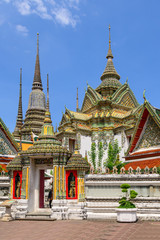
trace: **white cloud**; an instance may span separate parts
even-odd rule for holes
[[[27,0],[21,1],[17,0],[19,1],[15,1],[15,3],[14,3],[17,8],[17,9],[20,13],[22,15],[27,15],[31,14],[31,9],[30,2]]]
[[[79,19],[77,15],[78,8],[80,1],[81,0],[3,0],[3,2],[13,4],[21,15],[26,15],[35,14],[42,18],[43,19],[54,20],[58,23],[64,26],[69,26],[75,27]]]
[[[24,36],[27,36],[29,31],[28,30],[25,26],[21,25],[16,25],[16,30]]]
[[[76,19],[74,18],[69,10],[65,8],[61,8],[57,10],[53,10],[53,14],[55,15],[55,18],[57,22],[63,25],[72,25],[70,26],[75,27],[77,22],[76,23]]]

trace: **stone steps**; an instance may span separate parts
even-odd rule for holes
[[[51,212],[46,211],[44,212],[35,212],[27,213],[25,217],[26,218],[21,218],[21,220],[29,220],[44,221],[53,221],[57,220],[55,218],[51,218]]]

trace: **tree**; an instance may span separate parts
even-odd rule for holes
[[[102,142],[99,142],[98,145],[98,167],[100,167],[101,169],[102,165],[102,160],[104,153],[103,145]]]
[[[121,149],[118,145],[118,143],[117,139],[115,140],[111,143],[110,141],[108,148],[108,156],[105,163],[104,162],[104,166],[110,169],[111,170],[113,170],[113,167],[115,167],[119,170],[117,171],[120,171],[120,168],[125,165],[121,162],[123,161],[119,161],[119,154]]]
[[[94,168],[94,171],[96,171],[96,146],[95,142],[92,142],[91,147],[91,151],[89,152],[88,153],[92,164]]]

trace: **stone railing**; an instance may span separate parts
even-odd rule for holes
[[[124,167],[122,167],[119,171],[118,168],[114,167],[113,166],[113,170],[111,170],[108,168],[107,167],[103,173],[102,168],[98,168],[96,172],[95,172],[93,167],[90,168],[90,173],[93,174],[119,174],[117,173],[122,174],[155,174],[160,172],[159,168],[155,166],[153,168],[149,168],[147,165],[144,169],[142,169],[139,167],[138,166],[135,170],[131,167],[127,168],[127,169]]]

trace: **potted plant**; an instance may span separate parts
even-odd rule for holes
[[[139,194],[136,191],[132,190],[130,190],[130,185],[125,183],[120,186],[122,190],[122,193],[125,193],[125,196],[121,198],[121,200],[119,202],[120,205],[119,206],[117,209],[117,221],[120,222],[136,222],[137,220],[137,210],[136,206],[132,203],[132,199],[137,198],[135,197]]]

